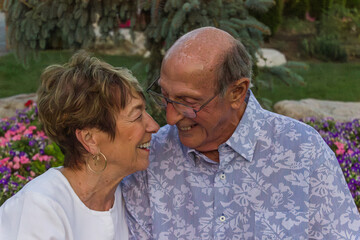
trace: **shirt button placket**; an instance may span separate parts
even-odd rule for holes
[[[225,173],[221,173],[223,174],[220,174],[220,178],[221,180],[225,180],[226,178],[226,177]]]

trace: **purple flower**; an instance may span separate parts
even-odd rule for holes
[[[16,182],[14,181],[11,181],[11,184],[17,187],[18,186],[20,185]]]
[[[6,171],[6,173],[10,173],[11,169],[9,169],[9,168],[5,166],[1,166],[0,169],[0,173],[4,174]]]
[[[0,185],[7,185],[8,183],[8,179],[3,179],[5,178],[1,179],[0,180]]]

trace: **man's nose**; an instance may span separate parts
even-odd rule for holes
[[[170,125],[174,125],[180,120],[185,117],[174,108],[173,103],[167,103],[166,112],[166,119],[168,124]]]

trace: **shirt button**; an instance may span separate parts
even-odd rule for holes
[[[222,180],[225,180],[226,178],[226,176],[223,172],[220,176],[221,181]]]
[[[221,217],[219,218],[221,222],[224,222],[226,219],[226,217],[222,215],[223,216],[219,216]]]

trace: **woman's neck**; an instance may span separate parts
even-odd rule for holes
[[[66,177],[74,191],[83,203],[90,209],[98,211],[107,211],[112,208],[115,200],[115,192],[120,180],[114,181],[110,181],[112,179],[106,178],[107,174],[96,174],[88,171],[84,168],[80,170],[74,170],[67,168],[62,168],[61,170],[62,174]]]

